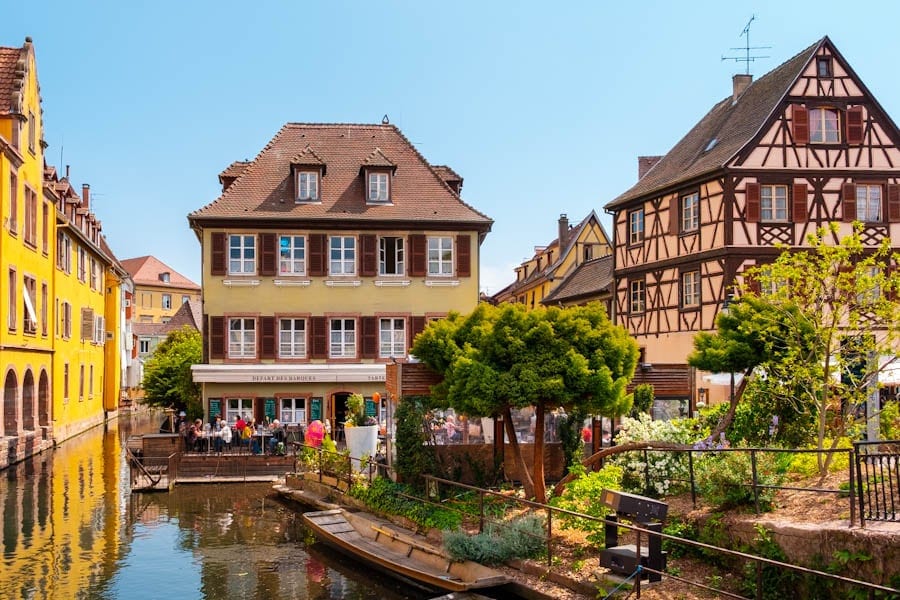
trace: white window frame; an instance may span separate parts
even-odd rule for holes
[[[307,422],[307,402],[305,397],[281,397],[279,400],[279,416],[282,424],[299,425],[305,425]]]
[[[379,319],[379,358],[390,358],[394,357],[398,358],[406,356],[406,320],[401,317],[384,317]]]
[[[227,398],[225,401],[225,414],[223,417],[231,427],[240,417],[247,417],[249,420],[253,418],[253,398]]]
[[[68,235],[64,233],[58,233],[58,248],[57,265],[64,273],[71,274],[72,260],[71,256],[72,240]]]
[[[284,234],[279,236],[279,276],[306,276],[306,240],[305,236],[299,235],[294,235]]]
[[[694,270],[681,273],[681,290],[682,308],[695,308],[700,306],[701,290],[701,282],[699,270]]]
[[[367,201],[373,203],[383,203],[390,202],[390,178],[388,173],[384,172],[368,172],[367,191]]]
[[[329,358],[355,358],[357,353],[356,330],[356,320],[352,318],[331,318],[329,324]]]
[[[297,171],[297,202],[314,202],[319,200],[319,189],[318,180],[319,174],[315,171]]]
[[[405,241],[403,237],[395,236],[384,236],[379,239],[379,275],[384,276],[401,276],[405,274]],[[393,248],[389,247],[388,239],[393,241]],[[388,266],[393,266],[393,271],[388,271]]]
[[[139,354],[146,354],[150,353],[151,349],[151,339],[147,337],[140,337],[138,341],[139,347]]]
[[[760,185],[760,220],[767,222],[788,222],[788,186],[783,184],[775,184],[773,185]]]
[[[883,213],[883,190],[881,184],[865,184],[861,183],[856,185],[856,220],[870,223],[882,221]]]
[[[98,345],[103,345],[105,341],[105,320],[103,316],[95,316],[94,322],[94,326],[93,339],[94,343]]]
[[[161,306],[163,310],[168,310],[172,309],[172,295],[167,293],[162,293],[162,299]]]
[[[818,107],[809,109],[809,139],[810,143],[816,143],[835,144],[840,143],[840,115],[838,110],[834,108],[822,107]]]
[[[644,238],[645,219],[644,218],[644,209],[642,208],[630,212],[628,217],[629,221],[629,244],[636,244],[642,242]]]
[[[329,240],[329,275],[336,275],[351,276],[356,274],[356,236],[331,236]]]
[[[288,359],[306,358],[306,319],[297,317],[281,317],[279,320],[279,328],[278,332],[279,338],[279,358]]]
[[[256,274],[256,236],[252,234],[229,234],[228,239],[228,271],[229,275],[252,275]]]
[[[72,304],[68,302],[63,302],[61,314],[61,322],[62,338],[69,339],[72,335]]]
[[[256,319],[251,317],[229,317],[228,322],[228,358],[233,359],[251,359],[256,358]]]
[[[629,313],[634,314],[644,313],[646,309],[646,282],[642,279],[629,281]]]
[[[681,196],[681,232],[693,232],[699,229],[699,193],[695,192]]]
[[[449,277],[453,275],[453,251],[453,239],[448,236],[436,236],[427,238],[427,262],[428,268],[427,273],[429,277]]]

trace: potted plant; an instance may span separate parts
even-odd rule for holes
[[[355,471],[362,471],[362,457],[375,457],[377,445],[378,427],[377,421],[374,416],[366,416],[365,411],[365,398],[360,394],[354,393],[346,401],[347,411],[344,425],[347,448]]]

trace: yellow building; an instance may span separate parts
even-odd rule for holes
[[[508,302],[519,302],[530,308],[546,304],[561,305],[583,304],[595,300],[605,303],[609,312],[612,287],[611,266],[607,257],[611,256],[612,247],[606,232],[593,210],[578,225],[570,226],[567,215],[562,213],[558,222],[558,237],[547,245],[535,247],[534,255],[520,264],[516,269],[516,280],[492,297],[495,303]]]
[[[376,391],[385,396],[385,364],[408,360],[410,343],[428,320],[443,317],[451,311],[470,312],[479,301],[479,249],[493,222],[460,199],[462,179],[449,168],[431,166],[394,125],[291,124],[285,125],[252,163],[234,163],[220,175],[224,193],[215,201],[187,217],[202,246],[204,364],[194,366],[194,380],[202,384],[203,401],[208,414],[221,413],[230,423],[244,415],[296,424],[328,418],[339,438],[349,394],[357,392],[370,399]],[[374,414],[378,409],[371,401],[367,406]]]
[[[134,283],[134,322],[139,323],[166,323],[186,303],[192,300],[199,301],[201,296],[200,286],[162,262],[152,255],[122,260],[121,263],[131,277]]]

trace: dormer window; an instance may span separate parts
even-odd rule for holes
[[[821,56],[817,58],[816,66],[817,64],[817,76],[820,78],[829,78],[833,77],[832,66],[832,58],[829,56]]]
[[[385,172],[368,172],[368,188],[367,201],[385,203],[390,202],[389,178],[389,174]]]
[[[318,186],[319,173],[315,171],[297,171],[297,202],[307,202],[316,201],[319,199]]]
[[[160,281],[164,283],[169,283],[170,281],[170,273],[168,272],[161,272],[159,276]]]

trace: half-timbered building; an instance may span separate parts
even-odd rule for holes
[[[643,349],[642,370],[646,377],[657,366],[686,362],[696,332],[715,328],[715,319],[748,267],[772,261],[781,250],[777,245],[803,247],[808,234],[831,222],[839,223],[835,241],[851,233],[852,221],[862,222],[864,243],[874,246],[889,237],[894,247],[900,247],[900,134],[895,124],[827,36],[754,82],[750,75],[734,75],[733,93],[715,105],[669,152],[650,167],[635,185],[605,206],[613,216],[617,322],[626,326]],[[728,396],[730,384],[695,372],[682,389],[670,391],[693,404],[701,395],[715,402]]]

